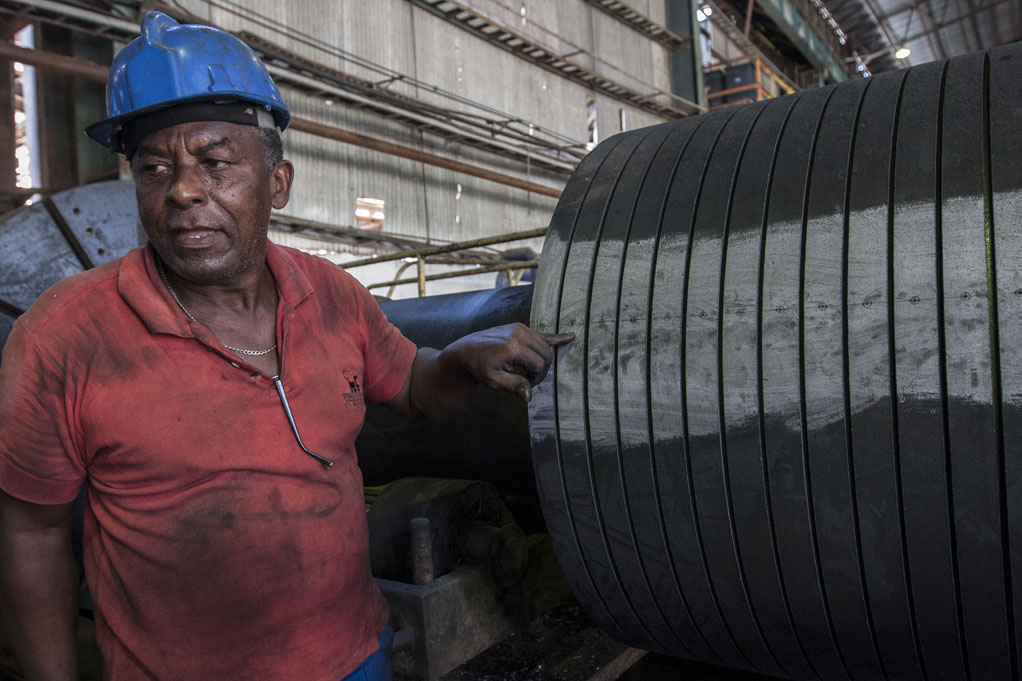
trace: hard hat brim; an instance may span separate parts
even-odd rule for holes
[[[213,94],[172,100],[117,116],[107,118],[92,124],[85,128],[85,133],[92,139],[98,142],[114,153],[124,153],[124,142],[121,133],[127,123],[140,117],[162,110],[185,104],[201,102],[238,102],[255,104],[264,108],[272,114],[276,127],[282,132],[288,127],[290,120],[290,113],[278,103],[271,100],[254,96],[250,93],[237,91],[226,91]]]

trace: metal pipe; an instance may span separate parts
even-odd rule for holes
[[[332,126],[297,117],[293,117],[289,128],[299,131],[443,168],[558,199],[561,190],[439,156]],[[23,48],[4,42],[0,46],[0,57],[96,82],[106,83],[108,67],[73,58],[42,51]]]
[[[407,421],[380,404],[367,404],[366,421],[356,443],[360,469],[367,485],[381,484],[405,476],[445,477],[488,481],[496,485],[505,497],[529,498],[533,527],[541,524],[529,443],[529,428],[525,403],[518,396],[483,387],[465,413],[445,422]],[[533,285],[511,287],[379,302],[389,321],[419,347],[442,348],[468,333],[514,322],[529,323]]]
[[[433,581],[432,538],[430,519],[423,517],[416,517],[409,520],[409,527],[411,542],[411,552],[413,585],[424,585]]]
[[[273,64],[266,64],[267,68],[276,82],[306,89],[315,89],[356,106],[374,108],[413,120],[445,133],[457,135],[494,147],[498,147],[508,154],[525,157],[530,153],[545,166],[565,172],[571,172],[577,164],[561,161],[540,151],[528,151],[511,144],[502,142],[491,136],[473,133],[457,126],[448,124],[438,119],[418,114],[412,111],[385,103],[381,100],[360,95],[340,87],[332,86],[322,81]]]
[[[0,57],[45,69],[95,82],[106,83],[108,68],[101,65],[74,58],[43,51],[20,47],[4,41],[0,41]]]
[[[753,11],[755,4],[755,0],[747,0],[747,4],[744,28],[744,34],[747,39],[750,37],[752,22]]]
[[[384,256],[367,258],[342,264],[342,268],[349,269],[356,267],[419,256],[423,257],[501,243],[545,236],[548,228],[544,227],[531,230],[483,238],[424,248],[404,251]]]
[[[418,297],[424,297],[427,278],[425,272],[425,262],[421,254],[416,260],[417,268]],[[400,283],[399,281],[393,283],[396,285]]]
[[[562,190],[553,188],[443,157],[328,125],[301,118],[292,118],[290,128],[297,131],[310,133],[322,137],[334,140],[447,169],[554,198],[558,198]]]
[[[370,284],[365,288],[370,289],[416,283],[420,283],[420,292],[424,291],[424,282],[497,272],[537,268],[539,264],[538,259],[533,261],[509,262],[471,270],[463,270],[425,276],[421,273],[417,278],[392,281]],[[421,298],[425,293],[420,293]]]

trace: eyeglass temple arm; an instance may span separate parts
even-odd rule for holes
[[[303,451],[324,464],[329,467],[333,466],[334,462],[312,451],[305,446],[302,440],[297,427],[285,393],[284,388],[278,376],[274,376],[273,382],[292,430],[300,447]]]

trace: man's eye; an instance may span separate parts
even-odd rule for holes
[[[220,159],[210,158],[206,158],[203,162],[208,168],[215,169],[219,169],[227,167],[230,163],[226,161]]]

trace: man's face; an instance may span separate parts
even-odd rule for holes
[[[148,237],[168,268],[183,279],[199,285],[229,285],[241,275],[263,265],[265,258],[265,240],[271,208],[283,208],[288,201],[293,169],[287,160],[270,169],[265,164],[263,135],[256,127],[232,123],[203,121],[180,124],[154,132],[141,142],[132,160],[140,219]]]

